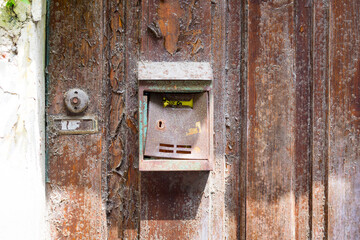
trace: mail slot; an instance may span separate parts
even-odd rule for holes
[[[138,67],[139,91],[139,165],[140,171],[205,171],[212,170],[213,122],[212,70],[209,63],[185,62],[139,62]]]

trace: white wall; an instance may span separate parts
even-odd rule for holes
[[[0,1],[0,240],[18,239],[25,240],[38,240],[45,239],[46,232],[45,215],[46,210],[45,187],[44,123],[44,89],[45,83],[44,78],[45,22],[45,0],[33,0],[30,4],[20,0],[16,0],[13,12],[9,12],[4,1]]]

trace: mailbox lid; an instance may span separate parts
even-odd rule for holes
[[[145,145],[145,157],[157,158],[189,159],[207,160],[209,157],[209,115],[208,92],[200,93],[149,93],[148,114],[148,127]],[[173,103],[180,102],[193,102],[193,106],[185,105],[166,105],[164,108],[164,99]]]
[[[212,80],[213,78],[213,74],[211,64],[207,62],[138,62],[138,77],[139,81],[144,80],[193,80],[191,81]]]

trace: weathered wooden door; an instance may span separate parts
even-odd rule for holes
[[[88,0],[53,0],[49,2],[48,23],[48,92],[47,96],[48,174],[47,193],[51,239],[309,239],[360,239],[360,223],[359,96],[360,62],[360,1],[356,0],[135,0]],[[208,172],[138,172],[138,92],[137,61],[183,61],[210,62],[214,73],[214,171]],[[86,131],[70,134],[59,131],[54,121],[66,121],[69,114],[64,105],[64,93],[73,88],[80,88],[89,94],[89,106],[77,124],[82,124],[85,119],[98,122],[90,126],[95,133]]]

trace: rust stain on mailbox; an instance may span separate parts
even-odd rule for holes
[[[139,92],[139,147],[140,171],[203,171],[212,170],[212,155],[213,143],[212,138],[213,120],[212,71],[209,63],[189,62],[139,62],[138,66]]]

